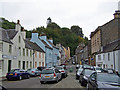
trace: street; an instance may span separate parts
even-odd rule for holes
[[[68,72],[70,67],[71,68],[73,69],[73,72],[69,73],[71,72],[69,72],[67,77],[62,79],[62,80],[57,83],[53,82],[48,82],[44,84],[41,84],[39,78],[40,77],[32,77],[29,79],[24,79],[20,81],[19,80],[13,81],[8,81],[6,80],[2,82],[4,87],[7,88],[48,88],[46,89],[50,88],[48,89],[57,88],[83,88],[78,81],[78,80],[75,79],[75,66],[71,65],[73,66],[67,66]]]

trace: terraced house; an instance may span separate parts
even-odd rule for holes
[[[113,19],[101,26],[98,26],[100,27],[96,30],[95,30],[93,35],[91,36],[93,37],[97,37],[96,39],[92,39],[91,37],[91,40],[92,52],[96,52],[96,57],[95,55],[96,61],[96,65],[101,67],[104,68],[111,68],[119,72],[120,72],[120,11],[118,10],[116,11],[115,11],[114,15],[114,19]],[[99,34],[96,34],[97,33]]]
[[[39,66],[45,66],[45,52],[35,43],[29,42],[31,41],[26,40],[26,33],[23,28],[22,30],[21,28],[20,21],[18,20],[16,24],[16,25],[15,29],[13,29],[5,30],[1,28],[0,30],[0,34],[1,32],[2,34],[0,38],[1,43],[0,44],[1,48],[0,46],[2,53],[2,59],[0,61],[2,64],[2,76],[5,76],[7,72],[11,70],[12,69],[20,68],[21,69],[25,69],[25,70],[29,68],[34,68],[35,66],[35,68]]]
[[[32,32],[32,36],[31,41],[37,43],[37,45],[41,47],[46,53],[45,59],[45,63],[46,67],[52,67],[58,65],[59,50],[53,43],[53,40],[48,40],[46,35],[44,34],[40,34],[40,35],[39,37],[38,33],[34,32],[33,34]]]

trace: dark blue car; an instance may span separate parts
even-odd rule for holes
[[[29,78],[30,76],[28,72],[24,70],[20,69],[13,69],[9,72],[8,72],[6,76],[7,80],[17,80],[15,79],[20,80],[21,80],[25,78]]]

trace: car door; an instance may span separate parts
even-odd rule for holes
[[[22,78],[26,77],[24,75],[24,71],[22,70],[20,70],[20,74],[22,77]]]
[[[60,74],[58,69],[55,69],[55,73],[57,74],[58,81],[60,78]]]
[[[85,70],[84,69],[80,75],[80,79],[82,82],[82,79],[84,75]]]
[[[89,86],[90,88],[94,88],[95,90],[96,86],[96,72],[92,74],[91,75],[89,81]]]

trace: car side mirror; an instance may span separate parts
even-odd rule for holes
[[[95,78],[91,78],[92,81],[95,81]]]

